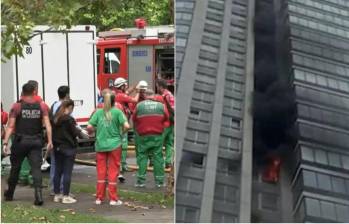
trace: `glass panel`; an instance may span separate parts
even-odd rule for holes
[[[336,214],[334,204],[329,202],[322,201],[320,202],[321,208],[322,217],[328,219],[332,220],[336,220]]]
[[[317,185],[316,174],[313,172],[306,170],[304,170],[303,173],[303,181],[305,186],[313,187],[317,187]]]
[[[104,73],[107,74],[114,74],[119,72],[120,63],[120,48],[111,48],[109,49],[105,49],[104,56]]]
[[[326,165],[328,164],[327,159],[326,153],[324,151],[320,150],[315,150],[315,158],[317,163],[325,164]]]
[[[313,150],[307,147],[303,147],[302,145],[301,149],[302,153],[302,158],[305,160],[314,162],[312,161],[314,161],[314,157]]]
[[[345,184],[344,179],[335,177],[332,177],[332,183],[333,191],[339,193],[346,194]]]
[[[307,198],[305,199],[306,201],[305,200],[306,207],[306,211],[307,215],[318,217],[320,216],[320,206],[319,201],[314,199]]]
[[[328,153],[329,165],[334,166],[339,168],[341,167],[340,156],[337,154],[332,153]]]
[[[330,177],[327,175],[318,173],[317,176],[317,181],[319,188],[323,189],[324,190],[331,191],[331,184]]]

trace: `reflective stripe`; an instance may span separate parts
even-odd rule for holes
[[[109,182],[109,185],[116,185],[118,183],[114,182]]]
[[[97,183],[105,183],[107,181],[103,180],[97,180]]]

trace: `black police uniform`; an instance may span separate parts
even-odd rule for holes
[[[10,160],[11,162],[11,169],[8,184],[9,188],[5,193],[5,200],[12,200],[15,188],[17,184],[21,165],[25,157],[27,157],[31,166],[31,171],[33,178],[35,193],[35,200],[34,204],[39,205],[43,205],[42,196],[42,175],[41,171],[42,159],[43,135],[42,136],[43,128],[42,122],[43,114],[40,103],[27,103],[23,101],[20,101],[21,105],[21,109],[20,114],[16,118],[15,135],[13,143],[12,143]]]

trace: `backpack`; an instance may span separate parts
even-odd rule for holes
[[[60,101],[55,101],[51,106],[49,112],[49,119],[52,126],[54,122],[54,115],[53,111],[54,113],[53,109],[55,104],[59,102]],[[60,107],[61,107],[61,105],[57,108],[56,112],[59,111]]]

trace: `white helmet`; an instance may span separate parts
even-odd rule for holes
[[[116,79],[115,78],[114,85],[116,88],[119,88],[124,85],[127,84],[127,80],[126,80],[123,78],[120,77]]]
[[[138,89],[145,90],[148,88],[148,83],[146,81],[143,80],[139,81],[139,82],[137,86]]]

